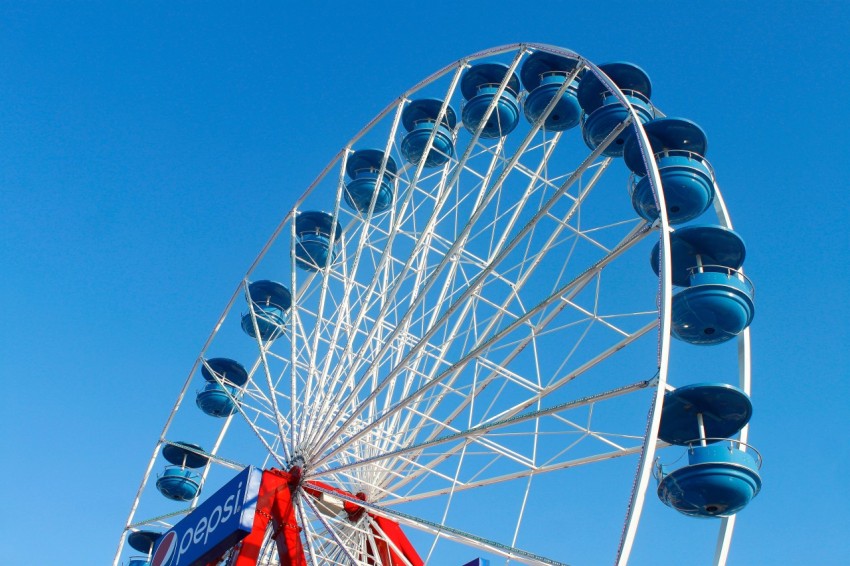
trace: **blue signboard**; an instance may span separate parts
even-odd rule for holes
[[[204,564],[219,556],[251,532],[262,475],[262,471],[249,466],[185,517],[170,530],[163,534],[154,550],[151,566],[191,566],[197,564]]]

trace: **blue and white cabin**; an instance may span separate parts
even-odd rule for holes
[[[568,78],[576,69],[579,64],[577,60],[542,51],[538,51],[531,54],[523,63],[520,73],[522,84],[529,93],[524,102],[524,113],[529,123],[534,123],[543,115],[544,111],[553,100]],[[577,97],[579,81],[581,72],[570,83],[560,96],[541,126],[548,131],[564,131],[579,125],[582,110]]]
[[[611,91],[591,72],[586,72],[579,84],[577,96],[584,113],[582,125],[584,141],[590,149],[595,149],[623,122],[630,116],[629,111]],[[628,62],[614,62],[598,66],[623,93],[636,112],[641,123],[646,123],[654,117],[655,110],[650,101],[651,93],[651,82],[645,71],[636,65]],[[623,147],[629,136],[633,135],[633,127],[627,127],[603,150],[603,154],[610,157],[617,157],[623,155]]]
[[[387,156],[384,164],[385,156],[384,151],[377,149],[362,149],[354,152],[348,159],[346,163],[346,172],[351,180],[345,185],[344,198],[349,206],[362,214],[368,213],[374,199],[374,205],[373,214],[379,214],[389,209],[394,201],[394,195],[393,180],[397,172],[397,166],[392,156]],[[382,166],[384,170],[381,175]]]
[[[202,454],[203,450],[200,446],[184,442],[178,442],[173,444],[167,444],[162,451],[163,456],[170,464],[158,478],[156,484],[157,488],[166,498],[177,501],[188,501],[194,499],[201,491],[201,479],[200,475],[195,469],[204,467],[208,461],[208,457]]]
[[[689,343],[699,345],[713,345],[732,339],[749,326],[754,316],[754,288],[752,282],[740,272],[747,251],[742,238],[731,229],[708,225],[693,225],[677,229],[670,235],[672,270],[672,284],[683,288],[672,297],[672,333],[674,337]],[[659,243],[652,250],[650,262],[655,272],[659,273]]]
[[[277,282],[266,280],[259,280],[248,285],[248,292],[249,312],[243,315],[241,321],[241,327],[244,332],[253,338],[259,338],[265,341],[273,340],[282,334],[285,327],[285,317],[291,306],[291,294],[287,287]]]
[[[225,358],[212,358],[204,361],[201,370],[202,375],[206,382],[204,389],[197,394],[196,401],[197,406],[207,415],[215,417],[228,417],[237,411],[236,403],[241,393],[241,388],[248,382],[248,374],[244,367],[234,360]]]
[[[707,383],[685,386],[669,392],[665,395],[658,438],[673,445],[688,447],[688,463],[674,470],[665,465],[657,464],[658,495],[665,504],[686,515],[698,517],[722,517],[732,515],[743,509],[759,492],[762,484],[759,472],[761,459],[756,450],[733,438],[751,419],[752,405],[748,396],[738,388],[724,383]]]
[[[332,234],[335,246],[341,240],[342,229],[330,213],[319,211],[305,211],[298,214],[295,220],[296,241],[295,250],[296,266],[307,271],[317,271],[324,268],[336,258],[336,251],[331,249],[331,238]]]
[[[403,110],[401,119],[404,127],[408,133],[403,137],[401,145],[401,151],[407,161],[415,165],[419,164],[425,152],[428,140],[434,135],[431,148],[425,160],[424,167],[435,167],[445,164],[454,154],[453,132],[457,122],[457,118],[454,110],[450,105],[446,105],[446,110],[442,119],[438,122],[439,115],[444,103],[438,99],[419,99],[411,102]]]
[[[681,118],[659,118],[644,125],[659,170],[669,223],[675,226],[698,217],[711,206],[715,195],[713,170],[705,157],[707,150],[707,138],[705,132],[694,122]],[[636,136],[631,136],[624,145],[624,162],[634,174],[630,183],[630,189],[633,207],[640,216],[649,221],[653,221],[659,217],[659,210],[648,179],[646,167]]]
[[[145,556],[131,556],[126,566],[149,566],[151,561],[152,552],[158,540],[163,534],[155,531],[142,530],[140,531],[134,531],[129,534],[127,538],[127,542],[129,546],[138,552],[143,553]]]
[[[470,67],[461,79],[461,89],[465,102],[462,112],[462,118],[465,129],[473,133],[484,123],[479,137],[483,138],[499,138],[512,132],[518,124],[520,113],[518,99],[520,88],[519,78],[512,72],[508,78],[509,66],[499,63],[482,63]],[[502,83],[507,77],[507,83],[492,113],[484,121],[487,110],[494,99]]]

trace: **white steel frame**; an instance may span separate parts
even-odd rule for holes
[[[612,161],[601,154],[620,132],[640,121],[625,96],[596,66],[572,51],[540,44],[514,44],[474,54],[426,78],[386,108],[342,149],[286,215],[230,300],[187,379],[157,442],[132,506],[113,564],[118,565],[127,532],[134,528],[167,527],[198,503],[140,520],[136,516],[147,492],[156,492],[150,480],[163,444],[177,440],[177,418],[208,419],[209,429],[218,425],[203,480],[216,468],[303,466],[305,479],[324,482],[351,493],[350,497],[318,488],[325,500],[297,489],[296,506],[309,564],[356,564],[375,541],[372,514],[384,516],[431,540],[430,547],[417,549],[428,560],[446,540],[518,563],[559,565],[568,555],[547,556],[521,548],[522,533],[536,518],[526,513],[536,477],[629,456],[637,461],[621,535],[614,542],[617,564],[627,564],[634,543],[655,458],[670,352],[670,232],[658,170],[643,127],[635,129],[661,216],[652,226],[630,215],[607,217],[596,200]],[[596,75],[631,114],[597,149],[564,157],[578,131],[544,132],[540,126],[555,106],[552,102],[535,124],[524,123],[505,139],[480,139],[484,122],[495,111],[495,98],[476,131],[455,130],[456,152],[446,165],[433,169],[405,164],[399,152],[402,110],[414,98],[436,95],[458,109],[460,76],[472,64],[488,58],[506,62],[512,72],[536,49],[578,59],[581,64],[564,83],[561,93],[582,68]],[[218,422],[182,405],[199,368],[227,325],[237,324],[249,280],[272,277],[287,284],[294,298],[284,334],[275,341],[255,340],[253,359],[242,359],[251,378],[237,398],[238,413]],[[386,173],[389,154],[402,166],[394,180],[397,200],[387,214],[353,212],[344,205],[345,165],[351,153],[381,133],[385,157],[378,175]],[[317,208],[329,210],[344,228],[340,243],[330,238],[339,255],[329,266],[312,273],[295,268],[295,212]],[[487,537],[457,526],[456,501],[508,485],[523,494],[512,524],[497,537]],[[607,274],[655,239],[661,242],[660,278],[635,273],[658,292],[631,300],[607,285]],[[652,363],[618,382],[606,368],[624,352],[650,348]],[[233,425],[239,423],[255,440],[259,455],[230,456],[224,445]],[[738,361],[741,388],[750,390],[750,342],[747,330],[739,338]],[[648,415],[626,425],[608,417],[640,395]],[[726,564],[734,523],[734,517],[722,520],[714,564]],[[346,498],[368,510],[355,524],[338,511]],[[716,213],[722,225],[732,224],[717,185]],[[624,190],[603,200],[629,198]],[[571,389],[593,377],[592,386]],[[563,344],[563,353],[551,355],[555,345]],[[367,503],[352,496],[365,491]],[[423,516],[421,506],[436,501]]]

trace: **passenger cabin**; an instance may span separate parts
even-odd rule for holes
[[[658,481],[658,496],[667,505],[686,515],[698,517],[722,517],[734,514],[743,509],[760,491],[762,482],[758,471],[761,465],[761,457],[753,448],[731,437],[739,432],[749,421],[752,414],[752,405],[748,396],[738,388],[724,383],[702,383],[679,388],[669,392],[665,396],[658,438],[673,445],[687,446],[688,463],[676,469],[659,463],[656,467],[656,477]]]
[[[625,121],[630,117],[629,109],[617,97],[596,75],[588,71],[579,83],[577,94],[578,101],[583,111],[582,128],[584,141],[590,149],[596,149]],[[645,71],[636,65],[626,62],[616,62],[600,65],[599,69],[617,86],[634,109],[641,123],[647,123],[655,116],[655,110],[650,101],[651,93],[651,82]],[[605,156],[618,157],[623,154],[624,145],[629,136],[633,135],[633,127],[626,127],[601,151]]]
[[[423,166],[429,168],[440,166],[446,163],[454,154],[454,146],[453,133],[457,122],[457,118],[454,110],[450,105],[446,105],[445,112],[440,120],[440,114],[445,102],[438,99],[419,99],[411,102],[403,109],[401,120],[407,133],[402,140],[401,147],[401,152],[409,163],[416,165],[420,163],[430,140],[431,145]]]
[[[473,134],[480,130],[480,138],[488,139],[502,137],[512,132],[518,124],[520,114],[518,96],[521,88],[519,79],[514,72],[509,74],[509,66],[499,63],[482,63],[474,65],[467,70],[461,80],[461,89],[465,102],[462,111],[462,119],[465,128]],[[487,114],[493,100],[497,100],[493,111]]]
[[[699,345],[712,345],[728,341],[742,332],[752,322],[754,315],[754,288],[752,282],[740,271],[746,255],[745,243],[738,234],[730,229],[712,225],[692,225],[676,229],[670,236],[672,272],[672,284],[682,288],[672,296],[672,333],[674,337],[689,343]],[[657,275],[659,271],[659,243],[651,252],[651,264]]]
[[[131,532],[127,538],[127,544],[136,551],[144,554],[144,556],[134,556],[130,557],[127,566],[150,566],[153,550],[162,533],[156,531],[142,530]]]
[[[296,266],[307,271],[317,271],[324,268],[335,260],[336,254],[335,249],[341,238],[342,229],[330,213],[319,211],[305,211],[298,214],[295,220],[296,241],[295,248],[295,254]]]
[[[285,317],[291,306],[291,294],[288,288],[277,282],[266,280],[259,280],[248,285],[247,296],[249,311],[241,317],[241,327],[244,332],[253,338],[258,338],[264,341],[274,340],[282,334],[285,328]]]
[[[705,157],[707,150],[707,138],[705,132],[694,122],[680,118],[659,118],[644,125],[659,172],[667,212],[668,222],[672,225],[682,224],[699,216],[711,206],[715,195],[713,170]],[[655,221],[659,215],[658,205],[647,175],[646,165],[636,136],[631,136],[624,145],[624,162],[633,173],[629,183],[633,207],[640,216],[649,221]]]
[[[198,445],[182,442],[177,442],[165,445],[162,451],[163,456],[169,463],[162,474],[158,476],[156,487],[166,498],[176,501],[189,501],[193,499],[201,492],[201,476],[196,469],[205,467],[209,458],[203,454],[203,449]]]
[[[578,60],[542,51],[535,51],[524,61],[520,73],[522,84],[529,93],[524,102],[524,114],[529,123],[534,124],[542,117],[550,104],[554,104],[545,117],[541,127],[548,131],[564,131],[577,126],[580,122],[582,110],[577,97],[579,81],[581,74]],[[569,78],[569,83],[564,86]]]
[[[397,166],[392,156],[386,156],[382,150],[376,149],[362,149],[354,152],[348,159],[346,163],[346,172],[351,180],[345,185],[344,199],[350,207],[362,214],[367,214],[371,209],[373,214],[379,214],[386,211],[393,205],[394,199],[393,181],[397,171]]]
[[[238,400],[241,395],[241,390],[248,381],[248,375],[246,369],[240,364],[234,360],[225,358],[212,358],[204,361],[200,371],[206,383],[204,389],[197,393],[196,404],[205,414],[215,417],[226,417],[236,413]]]

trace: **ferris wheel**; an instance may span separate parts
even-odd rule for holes
[[[563,564],[587,559],[626,563],[644,532],[637,530],[652,490],[681,516],[652,501],[654,517],[712,517],[710,543],[716,564],[725,564],[737,513],[761,490],[760,455],[747,444],[750,403],[750,323],[754,315],[753,285],[741,271],[747,248],[733,227],[707,155],[707,136],[694,121],[666,116],[653,102],[649,74],[632,62],[595,65],[575,52],[547,45],[515,44],[476,53],[447,66],[404,93],[354,136],[293,205],[234,293],[185,382],[152,454],[119,544],[114,564],[177,564],[180,543],[170,529],[235,475],[264,471],[286,494],[284,515],[270,516],[254,536],[253,564]],[[248,553],[246,542],[221,546],[211,563],[234,564]],[[696,370],[673,372],[671,356],[686,368],[690,355],[711,369],[711,380]]]

